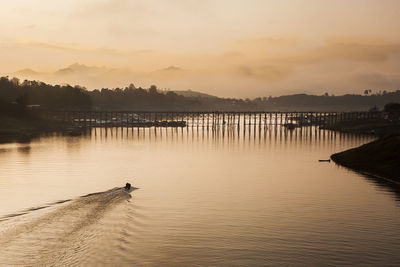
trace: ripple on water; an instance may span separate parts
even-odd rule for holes
[[[84,138],[46,138],[30,144],[30,149],[11,148],[0,152],[0,190],[1,214],[10,214],[0,218],[0,263],[34,265],[38,263],[50,265],[111,266],[163,265],[186,266],[200,265],[209,266],[233,265],[252,266],[264,265],[277,266],[330,266],[334,265],[391,266],[400,264],[400,242],[399,191],[388,190],[388,186],[329,163],[319,163],[318,159],[329,158],[330,154],[369,142],[372,138],[331,132],[312,127],[305,127],[289,131],[270,126],[264,128],[228,131],[220,129],[109,129],[106,136],[102,128]],[[60,203],[40,204],[63,196],[67,198],[124,183],[133,176],[134,184],[146,189],[136,191],[133,198],[118,198],[112,190]],[[36,206],[30,210],[23,210],[28,205]]]
[[[134,229],[127,226],[126,219],[130,217],[125,214],[130,211],[126,207],[131,195],[122,188],[116,188],[108,191],[87,195],[77,199],[61,201],[45,206],[31,208],[22,213],[8,215],[3,217],[2,228],[0,235],[0,245],[2,249],[0,256],[0,264],[15,265],[54,265],[71,265],[97,262],[100,257],[104,260],[105,255],[125,250],[122,240],[130,235],[129,231]],[[121,234],[123,226],[125,235]],[[103,254],[99,257],[99,250]]]

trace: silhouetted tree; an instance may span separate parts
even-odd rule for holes
[[[384,112],[392,113],[393,112],[400,112],[400,103],[389,103],[385,105],[383,111],[384,109]]]
[[[389,120],[390,119],[394,121],[399,121],[400,119],[400,103],[389,103],[384,106],[384,112],[387,112],[389,116]]]
[[[155,85],[151,85],[149,89],[149,93],[155,95],[153,94],[157,94],[157,87]]]
[[[376,106],[372,107],[369,111],[371,112],[375,112],[379,111],[379,108]]]
[[[128,87],[112,89],[105,88],[88,91],[83,87],[66,85],[51,85],[41,82],[24,80],[23,82],[5,77],[0,77],[0,98],[6,105],[7,109],[12,109],[9,105],[21,96],[27,96],[27,104],[38,104],[43,109],[66,110],[87,110],[91,108],[113,110],[148,110],[155,111],[160,110],[179,111],[184,110],[209,111],[214,110],[247,111],[303,110],[310,111],[352,111],[369,110],[373,105],[381,109],[387,102],[400,102],[400,90],[383,94],[373,94],[369,91],[368,95],[352,94],[337,96],[326,94],[318,96],[314,95],[300,94],[272,97],[238,99],[230,98],[206,97],[199,96],[185,97],[172,91],[159,91],[155,85],[147,89],[137,88],[131,83]]]

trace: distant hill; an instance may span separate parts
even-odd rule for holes
[[[53,71],[42,72],[26,68],[13,73],[5,73],[7,76],[16,77],[22,80],[38,80],[52,84],[63,84],[80,85],[91,90],[105,88],[115,88],[134,83],[149,86],[153,84],[162,84],[166,87],[170,87],[170,85],[174,79],[184,79],[191,72],[176,66],[170,66],[160,69],[151,71],[147,70],[134,70],[127,67],[120,67],[114,68],[103,66],[95,66],[78,63],[75,63]]]
[[[22,75],[29,76],[38,75],[39,73],[31,69],[27,68],[20,70],[14,73],[14,74],[18,75]]]
[[[400,103],[400,90],[395,91],[361,95],[351,94],[336,96],[326,94],[322,95],[310,95],[304,94],[288,95],[277,97],[261,97],[249,99],[221,98],[201,92],[189,90],[177,90],[173,91],[153,90],[140,87],[136,88],[132,85],[124,88],[116,87],[109,89],[105,86],[103,78],[113,72],[112,69],[93,68],[82,65],[75,64],[60,72],[65,73],[72,73],[86,72],[85,77],[91,77],[98,83],[97,89],[92,91],[84,90],[82,86],[58,86],[36,82],[38,79],[32,78],[36,81],[10,79],[6,77],[0,78],[0,97],[9,102],[13,102],[19,97],[27,95],[30,102],[27,104],[38,104],[45,108],[60,108],[83,107],[88,108],[92,106],[102,109],[129,110],[190,110],[201,111],[205,110],[234,111],[322,111],[326,112],[335,111],[367,111],[371,109],[379,109],[388,103],[395,102]],[[60,90],[65,92],[66,99],[72,94],[78,95],[77,99],[72,98],[68,104],[60,95]],[[106,71],[104,75],[90,76],[91,71]],[[64,76],[60,73],[56,78]],[[74,75],[66,74],[66,78]],[[64,81],[68,79],[57,79]],[[133,78],[128,81],[132,82]]]
[[[190,90],[185,90],[183,91],[172,91],[175,93],[182,96],[187,97],[193,97],[210,98],[218,98],[218,97],[204,93]]]
[[[56,75],[71,75],[75,74],[86,75],[103,75],[103,74],[111,71],[111,69],[105,67],[89,66],[84,65],[84,64],[75,63],[65,68],[57,70],[57,71],[53,73]]]
[[[183,71],[183,69],[179,67],[173,66],[169,66],[169,67],[157,70],[159,72],[178,72]]]

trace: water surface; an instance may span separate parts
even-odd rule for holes
[[[390,186],[331,163],[319,163],[318,159],[327,159],[331,154],[372,141],[371,137],[335,133],[310,127],[291,131],[272,126],[267,128],[258,127],[209,129],[203,128],[94,129],[86,135],[80,137],[46,136],[24,143],[0,144],[0,243],[1,247],[0,264],[89,265],[171,265],[180,266],[207,265],[276,266],[350,265],[400,266],[400,217],[399,194]],[[131,192],[131,196],[119,188],[129,181],[139,189]],[[95,192],[101,193],[84,197],[79,197]]]

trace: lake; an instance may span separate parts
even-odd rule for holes
[[[290,131],[279,126],[261,127],[248,126],[240,128],[133,128],[93,129],[83,136],[73,137],[58,135],[41,136],[28,142],[0,144],[0,265],[110,265],[233,266],[333,266],[341,265],[370,266],[400,266],[400,217],[399,192],[386,183],[354,172],[330,162],[318,162],[319,159],[328,159],[331,154],[364,144],[372,140],[371,136],[337,133],[306,126]],[[129,194],[121,189],[127,181],[137,188]]]

